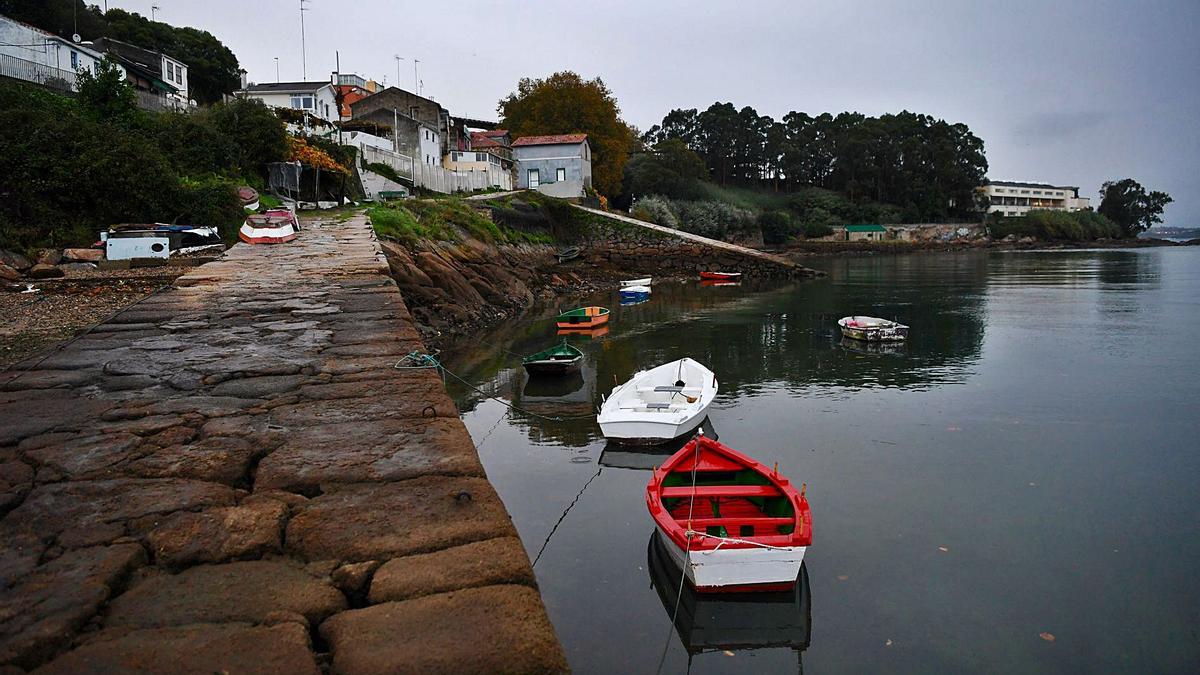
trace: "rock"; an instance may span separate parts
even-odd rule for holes
[[[19,271],[23,271],[31,267],[32,263],[26,256],[9,250],[0,249],[0,263]]]
[[[325,621],[320,627],[320,634],[330,645],[333,653],[332,674],[355,675],[362,673],[568,673],[567,662],[536,591],[524,586],[504,585],[464,590],[343,612]]]
[[[30,278],[35,279],[41,279],[58,278],[64,276],[64,271],[55,266],[39,263],[32,266],[27,273]]]
[[[73,635],[94,615],[113,592],[119,589],[132,569],[144,563],[145,555],[141,547],[133,544],[88,548],[70,552],[38,568],[0,596],[0,664],[13,664],[28,669],[35,667],[51,657],[69,642]]]
[[[64,272],[77,271],[90,271],[96,269],[96,265],[88,262],[71,262],[69,263],[61,263],[55,267]]]
[[[282,532],[287,509],[285,503],[263,499],[235,507],[221,507],[198,512],[184,512],[174,514],[149,533],[148,538],[151,554],[157,564],[170,568],[180,568],[190,564],[223,562],[238,558],[259,557],[266,553],[280,551]]]
[[[486,479],[429,476],[389,483],[346,485],[321,495],[295,511],[286,528],[285,545],[287,550],[308,560],[338,559],[349,562],[384,559],[436,550],[500,536],[515,536],[515,531],[503,505]],[[461,493],[469,494],[471,499],[458,499]]]
[[[104,249],[86,248],[70,248],[62,250],[62,259],[75,262],[89,262],[93,263],[104,259],[105,253]]]
[[[105,543],[125,534],[126,523],[134,519],[163,518],[176,511],[232,505],[235,496],[231,488],[207,482],[175,479],[114,479],[45,484],[36,486],[20,505],[5,517],[3,524],[14,531],[31,532],[51,541],[58,536],[58,543],[68,549]]]
[[[159,628],[197,623],[264,622],[271,613],[285,611],[298,613],[314,625],[334,613],[346,608],[346,599],[337,589],[286,563],[261,560],[192,567],[178,574],[153,576],[143,580],[111,602],[105,627]]]
[[[233,486],[247,483],[251,465],[261,451],[248,441],[239,437],[208,437],[193,443],[164,447],[130,463],[127,471],[134,475],[149,477],[167,477],[190,478]]]
[[[22,277],[20,272],[14,268],[0,261],[0,280],[11,281],[19,281]]]
[[[245,675],[287,673],[301,675],[320,675],[321,671],[315,662],[306,628],[298,623],[284,622],[269,626],[250,626],[242,624],[204,625],[131,631],[105,630],[82,646],[61,656],[37,671],[41,675],[109,674],[114,673],[209,675],[216,673],[235,673]]]
[[[0,463],[0,516],[20,503],[31,489],[34,473],[33,468],[22,462],[14,460]]]
[[[328,483],[353,483],[388,480],[399,480],[430,474],[483,476],[483,469],[472,441],[461,421],[455,418],[380,420],[365,425],[361,421],[293,428],[284,444],[259,462],[255,485],[267,489],[274,488],[300,492]],[[339,447],[339,452],[330,452],[329,447]],[[329,407],[336,408],[338,402],[328,402]]]
[[[44,249],[40,251],[36,257],[36,265],[56,265],[62,261],[62,255],[59,250],[51,249]]]
[[[349,596],[358,596],[365,591],[373,575],[380,566],[380,561],[365,561],[365,562],[345,564],[332,571],[332,579],[335,585]]]
[[[372,580],[369,595],[371,605],[467,588],[501,584],[519,584],[535,587],[536,583],[531,565],[520,540],[514,537],[502,537],[455,547],[431,553],[408,556],[390,560],[376,571]]]
[[[39,537],[32,533],[4,532],[0,537],[0,588],[8,589],[12,587],[18,579],[33,571],[37,566],[48,546]]]

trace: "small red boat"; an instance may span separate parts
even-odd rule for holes
[[[812,541],[812,516],[802,487],[799,491],[780,473],[700,433],[655,471],[646,489],[646,503],[666,548],[698,592],[772,592],[790,589],[795,586],[806,549]]]
[[[715,280],[732,281],[739,280],[743,276],[741,272],[704,271],[703,271],[699,275],[701,280]]]
[[[239,237],[242,241],[252,244],[273,244],[284,243],[295,239],[300,228],[299,222],[294,212],[286,209],[273,209],[261,214],[250,214],[239,231]]]

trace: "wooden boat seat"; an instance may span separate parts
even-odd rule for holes
[[[662,489],[662,498],[686,498],[694,495],[701,498],[718,497],[776,497],[781,496],[780,490],[771,485],[699,485],[694,487],[689,486],[666,487]]]
[[[635,390],[639,393],[681,393],[691,395],[699,395],[702,391],[701,387],[658,386],[657,386],[639,387]]]
[[[729,528],[744,526],[758,526],[765,527],[795,525],[797,520],[792,517],[769,517],[765,516],[751,517],[733,517],[716,517],[694,518],[690,521],[694,528],[706,528],[712,526],[723,526]]]

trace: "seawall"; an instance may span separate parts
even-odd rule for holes
[[[56,351],[27,361],[0,375],[0,667],[49,672],[93,671],[291,673],[464,672],[561,672],[566,661],[541,602],[528,558],[438,375],[430,369],[397,370],[398,359],[424,347],[366,220],[357,216],[346,222],[312,222],[295,242],[281,246],[235,246],[225,257],[181,276],[175,287],[148,297]]]

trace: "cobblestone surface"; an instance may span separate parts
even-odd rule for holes
[[[504,506],[484,476],[476,451],[438,377],[430,371],[400,371],[391,367],[402,355],[423,346],[366,221],[358,216],[342,223],[314,221],[294,243],[278,246],[235,246],[223,259],[189,271],[170,289],[149,297],[56,352],[31,358],[0,376],[0,671],[96,672],[136,668],[141,672],[316,672],[326,663],[338,672],[560,672],[566,662],[535,589],[532,572]],[[386,588],[372,589],[374,574],[382,570]]]

